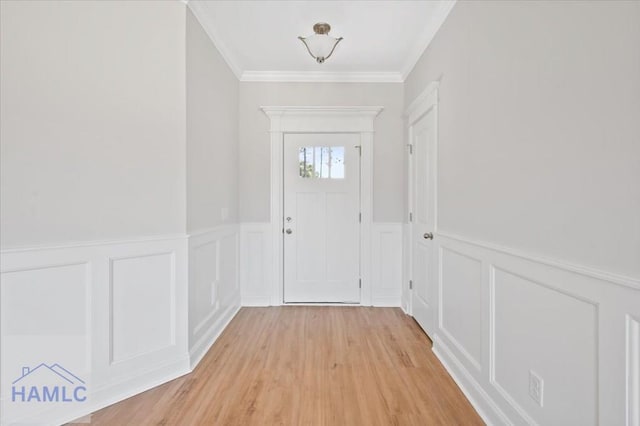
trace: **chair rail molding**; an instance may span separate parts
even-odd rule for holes
[[[373,161],[372,149],[373,145],[374,119],[384,108],[380,106],[262,106],[261,110],[270,118],[271,175],[270,196],[271,203],[270,212],[272,271],[270,298],[271,305],[283,305],[284,284],[283,275],[283,245],[282,236],[283,214],[283,146],[285,133],[359,133],[362,148],[361,167],[361,210],[362,214],[360,247],[361,253],[361,274],[362,282],[361,305],[372,305],[371,248],[372,217]]]

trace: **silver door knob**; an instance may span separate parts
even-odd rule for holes
[[[287,228],[285,232],[288,234],[292,234],[293,230],[292,232],[292,229],[289,228],[288,230]]]
[[[433,240],[433,234],[429,232],[426,232],[423,236],[424,239],[428,239]]]

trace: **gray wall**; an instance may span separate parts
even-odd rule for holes
[[[634,277],[640,276],[640,2],[458,2],[431,44],[405,82],[405,105],[409,105],[431,80],[440,79],[439,141],[440,155],[439,186],[440,201],[439,212],[441,230],[469,238],[498,244]]]
[[[188,232],[206,229],[225,223],[237,222],[238,198],[238,101],[239,83],[193,14],[188,9],[186,29],[187,123],[187,228]]]
[[[384,111],[375,119],[374,154],[373,210],[374,222],[402,222],[404,208],[403,181],[403,162],[404,150],[402,114],[403,110],[402,91],[402,84],[390,83],[264,83],[240,82],[239,145],[240,221],[245,222],[269,222],[270,209],[270,151],[269,120],[260,109],[260,106],[280,106],[309,105],[338,106],[369,105],[384,106]]]
[[[185,232],[185,5],[178,2],[23,2],[1,1],[1,135],[1,244],[3,248],[87,240],[111,239]]]

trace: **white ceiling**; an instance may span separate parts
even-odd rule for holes
[[[336,1],[322,0],[278,1],[267,0],[257,1],[190,0],[188,4],[238,78],[244,81],[354,81],[399,82],[404,80],[445,19],[455,2],[450,0],[414,1],[407,0],[383,1]],[[330,35],[344,38],[330,58],[323,64],[318,64],[308,53],[298,37],[313,34],[312,26],[317,22],[328,22],[332,27]]]

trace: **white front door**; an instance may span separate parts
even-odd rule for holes
[[[436,199],[436,169],[437,165],[436,150],[436,111],[432,107],[426,114],[410,125],[410,142],[412,150],[411,184],[412,188],[410,209],[412,213],[411,238],[412,265],[411,270],[413,289],[411,297],[412,305],[412,315],[430,337],[434,330],[437,296],[437,257],[434,249],[433,236],[435,231]]]
[[[284,216],[283,220],[284,256],[284,303],[360,303],[360,169],[359,134],[284,134]]]

